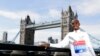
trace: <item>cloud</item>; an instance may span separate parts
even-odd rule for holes
[[[4,11],[0,10],[0,16],[2,16],[13,19],[16,18],[18,18],[18,15],[15,13],[7,11]]]
[[[59,20],[59,18],[62,16],[60,15],[61,13],[59,10],[55,9],[48,9],[48,12],[43,12],[46,14],[41,14],[40,19],[37,21],[41,22],[45,22],[49,21],[50,23],[50,21]],[[49,20],[48,21],[48,19],[49,19]]]
[[[32,18],[30,19],[39,19],[41,17],[38,13],[30,11],[20,11],[22,12],[18,12],[18,16],[19,14],[22,18],[26,18],[24,17],[28,15]]]
[[[100,28],[100,25],[96,24],[98,25],[83,25],[80,27],[84,29],[84,30],[92,35],[96,36],[99,35],[100,37],[100,30],[99,32]]]
[[[51,9],[49,10],[49,14],[52,18],[56,18],[59,17],[60,19],[61,13],[61,12],[55,9]]]
[[[11,19],[26,19],[24,18],[28,15],[31,15],[29,16],[33,19],[39,19],[40,17],[41,16],[37,13],[30,11],[16,11],[18,12],[8,11],[0,10],[0,16],[1,16]]]
[[[59,11],[55,9],[49,9],[47,13],[43,14],[41,14],[36,12],[30,11],[10,11],[0,10],[0,16],[4,17],[8,19],[18,20],[21,19],[25,19],[26,16],[29,15],[33,22],[33,20],[34,20],[38,22],[41,21],[39,22],[50,19],[52,21],[55,19],[60,18],[60,11]]]
[[[85,1],[79,1],[79,3],[74,3],[73,6],[74,4],[76,8],[81,14],[88,15],[94,15],[100,13],[100,9],[99,4],[100,6],[100,0],[90,0],[92,1],[88,0],[83,0]]]
[[[39,20],[37,21],[40,22],[48,22],[60,20],[61,16],[60,14],[62,13],[58,10],[56,9],[49,9],[47,13],[46,11],[45,14],[41,14],[41,16]]]

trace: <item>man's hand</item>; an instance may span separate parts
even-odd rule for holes
[[[51,46],[50,45],[50,44],[46,42],[40,42],[43,44],[39,45],[45,47],[45,49],[46,49]]]

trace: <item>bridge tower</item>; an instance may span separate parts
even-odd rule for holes
[[[61,16],[62,21],[61,24],[61,39],[63,39],[67,33],[72,31],[73,30],[71,24],[70,24],[72,19],[74,19],[74,13],[71,8],[71,6],[69,6],[68,11],[63,11],[62,9]]]
[[[78,17],[76,12],[76,15],[74,17],[74,12],[72,10],[70,5],[67,11],[63,11],[62,9],[61,16],[61,20],[62,18],[61,25],[61,40],[65,37],[67,33],[73,31],[73,29],[71,25],[71,22],[73,19]],[[54,56],[69,56],[69,53],[59,52],[55,52]]]
[[[34,43],[34,36],[35,30],[31,28],[26,29],[28,28],[24,28],[28,25],[33,24],[30,19],[29,15],[24,19],[26,20],[21,20],[20,29],[20,44],[31,45],[35,44]],[[34,24],[35,24],[35,23],[34,22]]]
[[[31,28],[26,28],[27,25],[33,24],[30,19],[29,15],[24,19],[26,20],[21,20],[20,25],[20,44],[25,45],[34,45],[34,36],[35,30]],[[25,51],[14,50],[11,52],[11,56],[23,56],[27,55],[27,52]],[[35,23],[34,22],[34,24],[35,24]]]

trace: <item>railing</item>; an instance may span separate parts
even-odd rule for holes
[[[47,53],[46,56],[49,56],[50,53],[47,52],[67,52],[70,53],[70,50],[65,48],[54,48],[50,47],[48,48],[37,46],[33,46],[25,45],[13,44],[4,44],[0,43],[0,50],[17,50],[21,51],[19,50],[24,51],[46,51]]]
[[[70,53],[70,50],[65,48],[52,48],[53,47],[45,48],[45,47],[40,47],[41,46],[19,45],[19,44],[3,44],[3,43],[0,43],[0,52],[4,50],[5,51],[5,50],[8,51],[9,50],[11,51],[11,50],[17,50],[17,51],[20,51],[21,50],[22,51],[30,52],[31,51],[32,52],[31,54],[33,55],[34,54],[34,52],[37,52],[37,51],[46,51],[47,54],[45,56],[50,56],[50,52],[68,52],[69,54],[72,54]],[[96,49],[94,49],[97,54],[100,54],[100,51],[98,51]],[[33,52],[32,51],[33,51]],[[0,54],[1,54],[1,53]],[[29,56],[29,55],[28,55]],[[31,55],[30,56],[31,56]],[[34,56],[35,56],[35,55]]]

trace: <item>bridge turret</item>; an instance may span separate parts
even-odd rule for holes
[[[26,29],[26,26],[33,23],[31,22],[30,17],[28,14],[27,17],[26,16],[25,20],[21,20],[20,29],[20,44],[33,45],[34,43],[34,36],[35,30],[31,28]]]
[[[69,6],[68,11],[68,12],[72,13],[73,11],[71,7],[72,6]]]
[[[32,24],[31,20],[29,15],[27,15],[26,19],[25,17],[26,24]]]
[[[63,11],[62,9],[61,17],[62,15],[61,20],[62,18],[61,27],[61,39],[63,39],[67,33],[73,30],[71,24],[70,24],[72,19],[74,18],[74,13],[71,8],[71,6],[69,6],[68,11]]]
[[[75,18],[76,19],[78,19],[78,15],[76,11]]]

